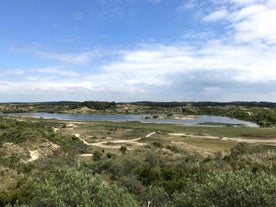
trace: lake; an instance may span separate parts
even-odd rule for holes
[[[36,118],[55,119],[63,120],[82,121],[108,121],[119,122],[136,121],[144,123],[154,123],[175,124],[179,124],[191,126],[204,123],[218,123],[225,124],[244,125],[250,127],[258,127],[258,125],[254,123],[236,119],[227,117],[219,116],[214,116],[200,115],[195,117],[195,119],[175,119],[178,117],[172,117],[168,118],[164,115],[161,115],[157,118],[153,118],[153,115],[149,114],[72,114],[38,113],[10,113],[9,116],[20,116],[18,115],[31,116]],[[183,115],[176,115],[180,117],[183,117]]]

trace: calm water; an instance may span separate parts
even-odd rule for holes
[[[61,114],[41,113],[12,113],[7,115],[11,116],[26,115],[38,118],[41,117],[48,119],[53,119],[51,118],[63,120],[86,121],[109,121],[120,122],[133,121],[137,121],[145,123],[157,123],[178,124],[189,125],[189,126],[207,122],[223,123],[230,124],[240,124],[245,125],[251,127],[258,127],[258,125],[254,123],[249,122],[231,118],[220,116],[207,116],[205,115],[197,116],[197,119],[179,120],[181,119],[166,119],[162,118],[152,119],[147,119],[144,117],[152,117],[152,114]]]

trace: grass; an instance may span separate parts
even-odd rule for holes
[[[212,139],[197,138],[191,137],[183,137],[179,138],[179,141],[184,142],[190,145],[201,148],[204,151],[212,152],[225,151],[230,151],[230,149],[234,147],[237,143],[232,141],[224,141]]]
[[[217,140],[211,139],[205,139],[201,137],[196,137],[197,135],[202,136],[207,135],[217,137],[239,137],[248,139],[253,138],[263,139],[276,138],[276,128],[260,128],[238,127],[229,126],[225,127],[211,126],[190,126],[167,124],[144,123],[136,122],[125,122],[95,121],[91,122],[69,121],[50,119],[38,119],[27,117],[21,117],[19,118],[31,123],[37,122],[40,123],[44,123],[48,126],[56,127],[60,133],[73,135],[78,134],[89,142],[107,141],[107,136],[114,140],[119,139],[128,140],[135,139],[140,137],[144,139],[138,142],[142,142],[150,145],[155,142],[160,142],[164,145],[169,145],[173,142],[183,142],[183,146],[179,145],[178,147],[184,148],[185,143],[192,146],[199,148],[204,151],[211,152],[224,151],[228,151],[235,146],[236,142],[232,141]],[[170,133],[181,133],[189,135],[185,137],[172,137],[167,134]],[[101,148],[89,146],[86,151],[90,153],[96,150],[101,150]],[[118,149],[105,149],[106,152],[115,153],[120,153]],[[122,143],[121,145],[125,145],[130,149],[136,149],[139,147],[132,144],[127,145]],[[148,138],[144,137],[153,132],[157,133]],[[73,126],[68,127],[69,124],[73,124]]]
[[[176,133],[208,134],[214,136],[236,137],[253,138],[261,138],[276,137],[276,128],[255,128],[247,127],[239,126],[241,127],[230,126],[222,127],[214,125],[215,126],[189,126],[169,124],[139,123],[141,122],[112,122],[106,121],[94,122],[84,122],[64,121],[53,119],[36,119],[28,117],[22,117],[22,119],[31,121],[35,121],[46,122],[49,124],[54,125],[54,124],[59,125],[62,123],[68,123],[72,122],[77,123],[78,128],[76,131],[89,134],[93,133],[100,136],[106,136],[110,133],[121,138],[121,134],[118,132],[114,132],[119,129],[125,130],[128,129],[134,130],[131,133],[129,130],[127,135],[131,138],[142,136],[144,132],[146,134],[154,131],[158,131]]]
[[[113,139],[133,139],[144,136],[152,132],[157,132],[156,134],[148,138],[143,138],[140,142],[151,144],[158,141],[168,146],[172,142],[183,142],[183,145],[175,146],[185,149],[185,143],[199,149],[199,150],[209,152],[228,151],[235,146],[238,142],[219,140],[190,137],[169,137],[167,133],[178,133],[189,134],[194,136],[199,135],[199,136],[208,135],[218,137],[240,137],[249,139],[252,138],[273,138],[276,134],[276,129],[251,128],[247,127],[218,127],[196,126],[189,126],[166,124],[143,123],[135,122],[80,122],[73,131],[82,134],[101,138],[106,137],[110,137]],[[108,152],[116,153],[118,149],[104,149]],[[136,148],[138,147],[133,145],[129,148]]]

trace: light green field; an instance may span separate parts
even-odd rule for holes
[[[91,146],[92,149],[99,149],[104,148],[108,151],[116,152],[115,147],[126,146],[130,149],[136,149],[142,146],[151,145],[155,142],[160,142],[164,147],[169,146],[173,146],[183,150],[191,150],[205,153],[222,152],[229,152],[238,142],[236,139],[254,144],[275,144],[276,132],[276,128],[260,128],[238,127],[233,127],[229,126],[225,127],[186,126],[180,125],[143,123],[135,122],[82,122],[66,121],[65,123],[66,127],[60,127],[59,130],[63,133],[68,133],[79,136],[89,143],[105,142],[104,146]],[[184,134],[180,136],[169,135],[170,133],[173,133]],[[148,137],[145,137],[154,131],[155,133]],[[130,141],[137,139],[142,138],[134,142]],[[65,121],[57,121],[61,123]],[[121,140],[124,143],[120,143]]]

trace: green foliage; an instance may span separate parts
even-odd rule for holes
[[[165,188],[153,186],[149,186],[147,190],[146,191],[144,199],[144,203],[150,206],[151,207],[158,207],[167,206],[167,205],[169,202],[169,198],[168,193],[163,189]]]
[[[29,182],[29,178],[26,176],[8,168],[5,168],[0,166],[0,180],[1,178],[0,187],[0,206],[4,206],[10,203],[10,204],[14,204],[17,200],[24,197],[28,188],[30,187]]]
[[[0,117],[0,125],[2,129],[0,135],[0,143],[9,142],[11,142],[15,144],[20,144],[27,141],[30,142],[39,142],[45,140],[44,136],[47,136],[53,131],[50,124],[45,125],[40,122],[31,122],[19,121],[12,119]]]
[[[269,207],[276,205],[276,178],[274,175],[270,175],[263,172],[253,173],[246,169],[240,171],[236,171],[230,170],[219,172],[214,171],[213,173],[209,174],[204,182],[199,184],[195,184],[192,189],[182,193],[178,193],[174,194],[173,202],[173,206],[178,207],[202,207],[217,206],[221,207],[228,206],[246,207],[250,206]]]
[[[103,155],[100,151],[96,150],[95,152],[94,150],[93,157],[93,161],[100,161],[102,159]]]
[[[82,103],[82,105],[92,109],[101,110],[109,109],[110,108],[114,108],[116,107],[116,103],[114,102],[106,102],[90,101],[86,101]]]
[[[113,157],[113,159],[117,157],[117,155],[113,153],[108,152],[106,155],[107,158],[112,159]]]
[[[127,148],[126,146],[121,146],[120,149],[121,152],[124,156],[126,154]]]
[[[71,135],[65,135],[57,133],[52,133],[50,137],[49,136],[49,140],[60,146],[64,152],[72,156],[81,153],[85,153],[87,149],[87,147],[80,139],[75,136]]]
[[[137,202],[133,198],[132,196],[123,189],[114,184],[104,184],[100,177],[93,177],[88,173],[74,169],[66,168],[60,168],[55,170],[42,181],[35,183],[30,195],[28,199],[26,198],[25,202],[31,206],[37,206],[46,207],[50,206],[69,207],[81,206],[84,207],[121,207],[138,206]]]
[[[180,149],[176,146],[172,145],[168,145],[167,147],[166,145],[166,148],[173,152],[178,153],[182,150],[178,150]]]
[[[157,141],[156,141],[152,143],[153,145],[159,148],[163,148],[164,147],[162,143]]]

